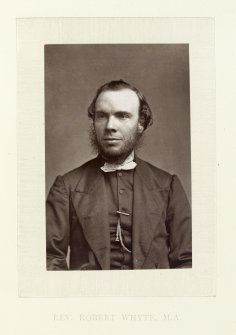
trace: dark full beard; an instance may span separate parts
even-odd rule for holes
[[[141,146],[143,142],[143,135],[139,133],[137,131],[125,141],[124,146],[119,152],[114,152],[114,153],[107,151],[109,150],[104,150],[103,146],[101,145],[97,139],[97,138],[93,124],[91,124],[89,131],[89,135],[90,143],[95,154],[99,154],[104,158],[106,162],[114,164],[119,164],[123,163],[126,158],[131,154],[133,150],[137,151]]]

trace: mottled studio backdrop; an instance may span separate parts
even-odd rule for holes
[[[45,45],[45,129],[46,189],[47,193],[57,175],[62,174],[80,165],[94,157],[90,148],[88,136],[89,121],[87,115],[87,109],[98,87],[111,80],[122,79],[137,87],[146,97],[154,115],[154,123],[146,132],[144,144],[137,154],[142,158],[159,167],[179,176],[190,201],[191,199],[191,166],[190,143],[190,110],[189,65],[189,49],[187,44],[116,44],[100,45]]]

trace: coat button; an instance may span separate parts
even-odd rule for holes
[[[119,194],[123,194],[124,192],[124,190],[120,189],[119,192]]]
[[[123,175],[122,172],[118,172],[118,176],[121,177]]]

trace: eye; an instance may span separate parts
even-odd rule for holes
[[[106,117],[106,114],[104,112],[100,111],[96,112],[95,113],[95,118],[98,119],[102,119]]]
[[[126,112],[120,112],[116,113],[116,116],[121,119],[129,119],[130,118],[130,114]]]

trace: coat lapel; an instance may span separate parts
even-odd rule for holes
[[[91,249],[95,255],[102,269],[110,269],[110,234],[108,224],[108,213],[106,195],[105,183],[102,171],[100,169],[99,160],[94,160],[94,164],[87,167],[84,172],[72,195],[72,201],[80,223],[81,223],[85,237]]]
[[[161,219],[163,211],[164,204],[161,192],[162,190],[152,175],[152,171],[148,168],[146,163],[136,157],[137,166],[134,175],[134,193],[133,216],[133,243],[132,241],[133,249],[133,269],[141,269],[143,264],[148,254],[149,248],[154,237],[155,231]]]

